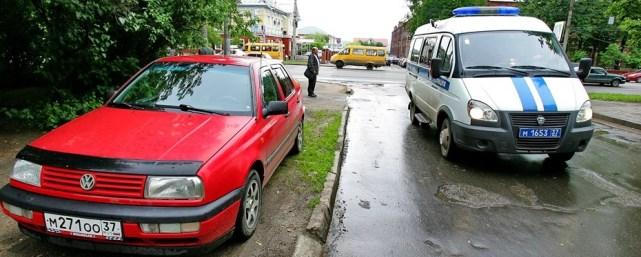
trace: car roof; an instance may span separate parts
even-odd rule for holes
[[[418,28],[416,31],[415,35],[444,32],[446,33],[459,34],[472,32],[491,31],[530,31],[550,33],[552,32],[548,26],[542,21],[534,17],[520,16],[465,16],[461,17],[453,17],[435,22],[436,28],[429,23]]]
[[[192,55],[188,56],[175,56],[160,58],[154,62],[163,62],[186,63],[195,63],[218,64],[230,65],[243,66],[250,66],[257,63],[265,65],[272,64],[281,63],[282,61],[278,60],[252,57],[238,56],[211,55],[210,55]]]

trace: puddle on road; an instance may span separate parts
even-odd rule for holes
[[[609,181],[602,177],[598,174],[592,171],[584,169],[575,169],[573,173],[578,175],[589,182],[597,187],[610,193],[614,195],[614,197],[610,197],[602,200],[600,204],[604,205],[612,203],[620,205],[626,207],[641,208],[641,194],[633,191],[628,190]]]
[[[436,196],[445,201],[473,208],[480,208],[503,207],[510,204],[510,201],[501,195],[486,190],[481,188],[464,184],[455,185],[457,184],[447,184],[439,187]]]

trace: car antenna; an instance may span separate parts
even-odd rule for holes
[[[429,20],[429,21],[432,27],[435,28],[437,27],[434,20],[432,19]]]

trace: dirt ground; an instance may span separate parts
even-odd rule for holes
[[[243,243],[230,240],[206,256],[291,256],[294,250],[297,236],[303,232],[312,210],[308,206],[308,201],[315,196],[309,186],[305,184],[289,159],[286,159],[264,190],[262,212],[257,231],[251,239]],[[34,240],[20,233],[15,222],[4,215],[0,215],[0,257],[65,257],[96,256],[96,253],[59,247]],[[0,129],[0,185],[7,183],[9,172],[12,166],[16,153],[25,145],[43,133],[37,131]],[[339,85],[322,83],[318,83],[316,91],[318,98],[311,98],[305,97],[304,101],[308,117],[312,117],[315,110],[342,110],[346,104],[346,87]],[[302,87],[306,94],[306,81],[301,81]],[[99,253],[98,256],[123,256]]]

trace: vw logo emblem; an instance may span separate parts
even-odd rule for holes
[[[95,178],[93,175],[89,174],[84,174],[80,179],[80,185],[83,190],[88,191],[93,189],[95,185]]]
[[[543,126],[545,124],[545,120],[546,120],[543,116],[539,115],[536,120],[537,120],[537,124],[540,126]]]

